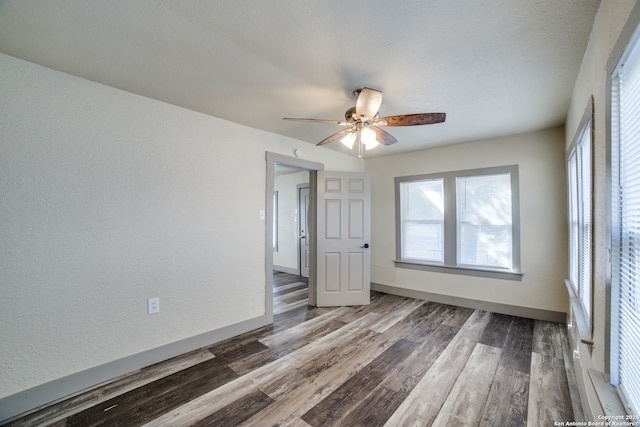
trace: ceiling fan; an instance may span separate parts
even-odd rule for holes
[[[389,145],[398,142],[393,136],[381,128],[387,126],[410,126],[434,124],[444,122],[446,117],[446,113],[422,113],[380,117],[378,112],[382,101],[382,92],[371,88],[364,87],[353,91],[357,104],[345,111],[345,120],[332,120],[297,118],[283,118],[287,120],[335,124],[349,127],[331,135],[318,143],[318,146],[330,143],[338,139],[351,150],[355,142],[359,140],[358,148],[359,152],[358,157],[362,157],[363,146],[368,150],[375,148],[380,144]]]

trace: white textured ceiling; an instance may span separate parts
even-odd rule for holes
[[[315,143],[341,128],[333,125],[282,121],[283,117],[342,119],[346,109],[354,105],[352,91],[363,85],[384,91],[380,116],[427,112],[447,112],[447,120],[444,124],[386,129],[400,141],[397,145],[375,149],[366,156],[382,155],[543,129],[563,124],[574,85],[600,0],[268,0],[153,0],[0,0],[0,52],[94,81],[263,130]],[[342,150],[341,144],[333,143],[331,148]]]

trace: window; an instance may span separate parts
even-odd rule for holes
[[[592,328],[591,316],[592,306],[592,212],[592,154],[592,133],[591,129],[592,123],[593,102],[591,101],[584,114],[577,136],[571,145],[569,150],[567,167],[569,192],[569,291],[572,296],[574,313],[578,324],[578,329],[583,339],[591,340]]]
[[[611,305],[612,316],[611,372],[612,384],[617,387],[630,413],[639,414],[640,408],[640,150],[640,58],[640,45],[637,40],[632,43],[623,56],[612,75],[611,124],[611,174],[612,187],[611,214],[612,218],[611,241],[612,258],[611,277],[612,300]]]
[[[443,194],[443,179],[434,179],[411,182],[400,183],[401,198],[403,205],[402,212],[403,212],[401,229],[402,241],[402,259],[411,259],[441,263],[444,261],[444,217]]]
[[[396,178],[397,267],[411,268],[520,280],[518,206],[518,166],[500,167]]]
[[[457,203],[456,207],[457,217],[457,241],[458,261],[459,265],[502,269],[511,270],[512,250],[512,231],[511,186],[510,173],[501,174],[465,177],[456,177],[456,184]]]

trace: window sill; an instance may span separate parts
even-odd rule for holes
[[[454,274],[500,279],[516,281],[522,281],[524,273],[496,270],[477,269],[465,267],[455,267],[421,263],[416,261],[400,260],[393,260],[396,267],[401,268]]]
[[[579,298],[576,294],[574,289],[569,280],[565,278],[565,285],[569,295],[571,308],[576,324],[577,331],[581,342],[592,347],[594,343],[592,335],[591,321],[587,317]]]

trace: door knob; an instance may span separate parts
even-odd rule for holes
[[[362,246],[360,247],[366,249],[370,248],[369,247],[369,245],[370,244],[366,243]]]

